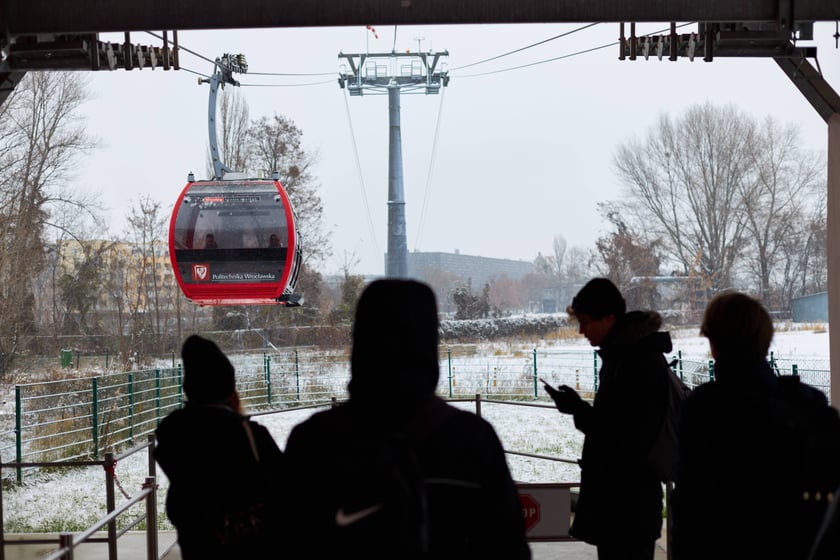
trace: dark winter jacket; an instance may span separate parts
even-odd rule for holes
[[[225,514],[244,511],[255,504],[261,504],[270,525],[276,525],[275,514],[280,497],[279,485],[285,469],[282,453],[266,429],[236,412],[225,403],[214,404],[190,404],[168,415],[156,430],[157,443],[154,454],[170,483],[166,504],[167,515],[177,530],[179,546],[185,559],[211,559],[228,560],[251,557],[266,557],[268,547],[262,542],[248,542],[244,545],[225,546],[219,543],[219,535],[223,528]],[[248,422],[259,457],[259,463],[255,460],[243,422]]]
[[[416,531],[413,516],[424,517],[428,525],[427,558],[487,559],[500,558],[513,560],[530,558],[519,499],[507,467],[502,447],[492,427],[474,414],[451,407],[438,398],[432,398],[419,410],[416,423],[405,427],[389,424],[387,418],[375,418],[356,411],[352,402],[318,414],[294,429],[289,438],[286,451],[300,497],[291,501],[296,504],[293,514],[302,523],[296,530],[306,558],[321,559],[354,557],[374,559],[419,557],[413,543]],[[345,528],[337,524],[337,511],[352,513],[385,502],[380,492],[392,492],[385,486],[392,473],[387,457],[400,452],[382,451],[392,444],[399,450],[402,444],[410,447],[417,466],[417,480],[426,495],[427,513],[423,516],[419,505],[409,504],[406,519],[392,524],[372,516]],[[416,484],[409,474],[403,474],[409,486]],[[369,531],[366,522],[379,525]]]
[[[680,456],[672,502],[673,519],[672,544],[675,560],[761,558],[765,560],[796,560],[805,558],[811,542],[796,542],[797,524],[802,516],[799,509],[803,494],[797,478],[805,457],[796,451],[798,437],[791,438],[793,411],[788,402],[774,398],[780,383],[763,357],[740,356],[733,359],[720,357],[715,364],[715,380],[696,388],[683,404],[679,434]],[[798,392],[807,403],[827,408],[825,395],[802,383]]]
[[[660,536],[663,504],[661,484],[646,458],[664,417],[667,386],[665,353],[673,349],[667,332],[657,332],[662,322],[660,315],[651,311],[632,311],[620,318],[607,335],[598,352],[603,361],[599,374],[599,387],[592,406],[587,405],[574,415],[575,426],[585,434],[581,460],[581,489],[571,533],[577,538],[596,545],[613,542],[651,543]]]
[[[473,414],[452,407],[434,395],[439,375],[436,307],[432,291],[421,283],[395,280],[372,282],[359,301],[354,325],[349,402],[317,414],[292,429],[285,451],[294,482],[291,514],[286,522],[297,537],[291,542],[292,556],[319,559],[350,558],[384,559],[443,558],[484,560],[494,558],[517,560],[530,558],[521,506],[500,441],[490,424]]]

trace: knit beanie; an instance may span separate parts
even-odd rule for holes
[[[184,370],[183,389],[189,401],[195,403],[202,403],[222,401],[232,394],[235,390],[235,370],[230,361],[214,342],[196,335],[192,335],[184,341],[181,354]]]
[[[594,319],[600,319],[612,313],[617,319],[626,313],[626,303],[617,287],[608,278],[594,278],[588,282],[577,294],[573,299],[571,304],[566,311],[571,315],[588,314]]]

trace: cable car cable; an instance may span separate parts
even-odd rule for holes
[[[248,72],[249,75],[264,76],[272,76],[295,77],[324,76],[330,75],[334,75],[337,73],[333,71],[334,72],[314,73],[290,73],[268,72]]]
[[[209,78],[209,75],[190,69],[183,66],[180,66],[180,70],[184,70],[185,71],[199,76],[206,79]]]
[[[425,224],[425,220],[427,213],[428,204],[430,197],[433,173],[436,159],[437,149],[439,142],[439,135],[442,119],[444,97],[447,88],[443,88],[441,92],[438,114],[435,130],[426,184],[416,238],[415,245],[415,250],[419,249]]]
[[[550,42],[600,24],[602,22],[595,22],[555,36],[511,51],[482,60],[454,68],[450,69],[450,72],[460,70],[495,60]]]
[[[516,70],[565,59],[614,46],[620,44],[619,40],[614,42],[564,55],[517,66],[491,71],[481,73],[461,75],[452,76],[454,77],[463,78],[478,77]],[[666,28],[640,36],[643,37],[658,34],[670,30],[670,28]],[[694,24],[697,22],[688,22],[675,27],[679,28]]]
[[[177,47],[180,50],[182,50],[199,58],[203,59],[203,60],[212,64],[215,64],[215,61],[191,50],[178,43]],[[163,40],[162,36],[150,31],[146,31],[146,33],[161,40]]]
[[[307,83],[291,84],[252,84],[240,83],[240,87],[296,87],[315,86],[329,84],[335,84],[335,80],[326,80],[328,81],[311,82]]]
[[[369,207],[360,159],[350,112],[347,90],[343,88],[345,105],[354,153],[357,167],[357,171],[359,178],[359,184],[361,189],[363,202],[367,217],[368,225],[377,256],[380,252]]]

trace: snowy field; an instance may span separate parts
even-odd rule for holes
[[[3,487],[4,532],[46,532],[83,530],[105,514],[104,473],[100,467],[26,476],[23,487]],[[579,458],[583,438],[574,428],[570,416],[558,414],[554,409],[482,402],[482,415],[493,425],[507,450],[545,455],[572,460]],[[810,359],[824,361],[828,359],[828,333],[826,325],[780,325],[771,349],[777,357],[805,361]],[[579,480],[578,465],[509,455],[508,460],[514,479],[523,482],[575,482]],[[282,449],[292,428],[314,413],[316,408],[257,416],[256,420],[267,427]],[[119,462],[116,468],[117,478],[130,495],[139,490],[147,473],[147,457],[144,451]],[[675,348],[695,359],[709,359],[707,341],[694,330],[672,331]],[[159,472],[160,527],[169,528],[162,506],[168,482]],[[580,348],[586,342],[578,339],[543,347],[561,348],[565,345]],[[460,407],[474,411],[475,403],[456,403]],[[489,343],[481,352],[493,353],[496,349]]]

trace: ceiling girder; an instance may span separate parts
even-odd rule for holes
[[[1,0],[0,27],[8,35],[47,33],[61,34],[173,29],[233,29],[237,28],[381,25],[578,22],[758,21],[777,21],[787,27],[790,21],[840,21],[840,2],[835,0],[686,0],[522,0],[515,2],[504,0],[296,0],[151,0],[140,2],[115,2],[111,0]]]

